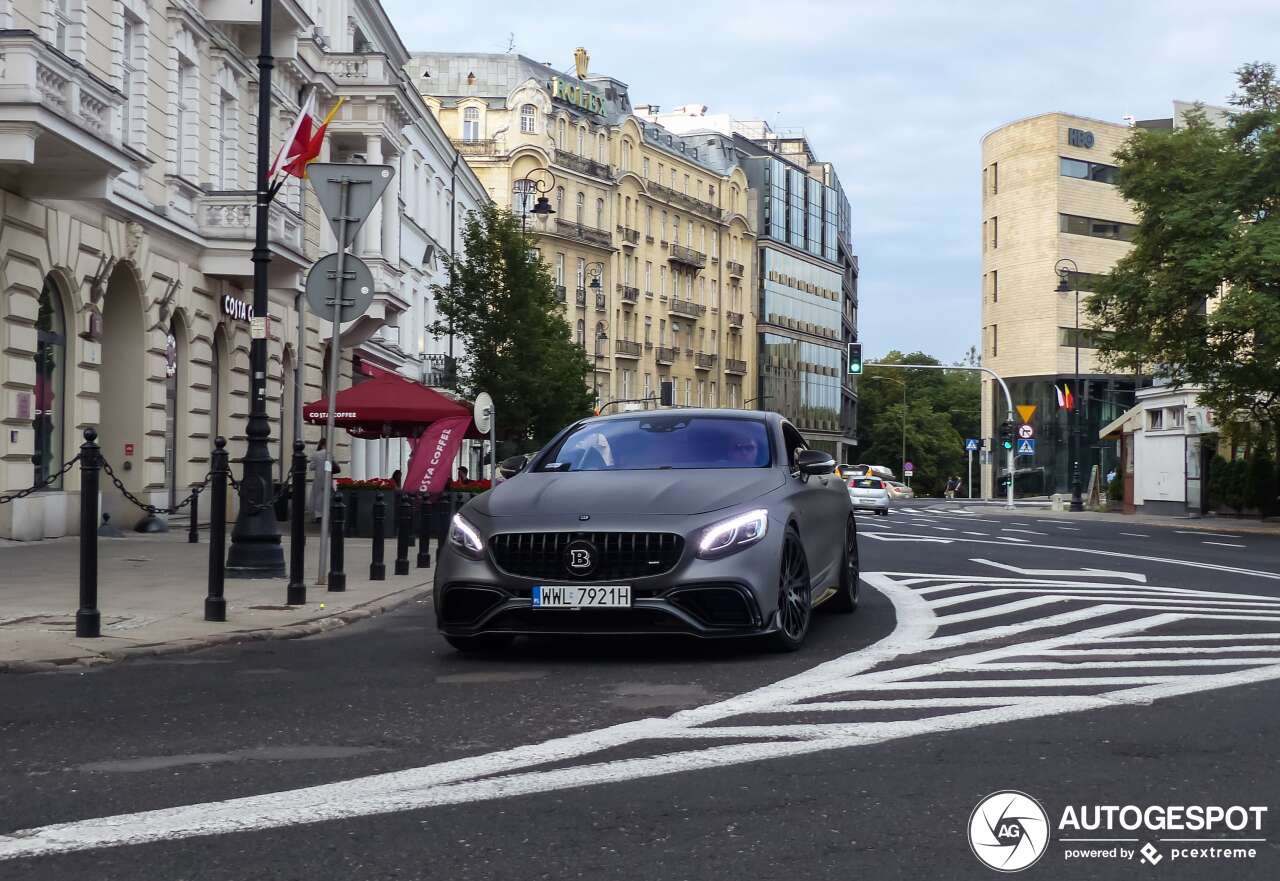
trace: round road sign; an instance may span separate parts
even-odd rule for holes
[[[1026,439],[1034,438],[1035,434],[1034,429],[1030,424],[1024,424],[1018,427],[1018,434],[1019,438]]]

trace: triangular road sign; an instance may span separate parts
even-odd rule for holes
[[[1027,405],[1017,405],[1016,408],[1023,423],[1029,423],[1037,408],[1037,406],[1033,404]]]
[[[307,176],[324,213],[339,241],[338,248],[344,249],[352,245],[358,232],[389,184],[394,174],[394,168],[389,165],[378,165],[335,163],[312,163],[307,166]],[[349,182],[347,188],[347,201],[345,214],[347,219],[345,241],[341,232],[342,200],[343,179]]]

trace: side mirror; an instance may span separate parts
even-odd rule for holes
[[[504,479],[510,479],[520,472],[527,466],[528,458],[526,455],[518,455],[506,459],[498,464],[498,473]]]
[[[807,449],[799,451],[796,461],[797,467],[802,475],[829,475],[835,471],[836,464],[833,458],[825,451]]]

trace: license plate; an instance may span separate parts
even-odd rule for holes
[[[631,587],[614,585],[571,585],[569,586],[535,586],[532,590],[532,608],[631,608]]]

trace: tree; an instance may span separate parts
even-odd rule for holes
[[[902,383],[906,382],[906,458],[916,466],[911,485],[923,494],[941,494],[948,476],[965,474],[964,437],[979,437],[981,419],[979,378],[976,372],[967,370],[887,369],[868,365],[859,387],[859,463],[889,465],[897,472],[901,466],[904,430]],[[941,365],[937,359],[919,352],[909,354],[893,351],[879,359],[879,363]]]
[[[1139,219],[1132,247],[1086,302],[1092,325],[1113,332],[1099,336],[1099,354],[1111,368],[1155,371],[1176,383],[1203,386],[1201,401],[1226,419],[1245,419],[1280,432],[1280,90],[1275,65],[1254,62],[1235,71],[1240,91],[1230,99],[1237,110],[1223,127],[1211,125],[1199,109],[1188,115],[1186,127],[1172,130],[1136,130],[1118,154],[1120,192],[1133,204]]]
[[[590,368],[583,349],[574,342],[560,309],[553,280],[510,211],[489,206],[470,215],[463,233],[465,257],[448,261],[450,284],[433,286],[438,317],[429,329],[436,335],[452,334],[462,342],[466,355],[460,366],[459,391],[469,398],[485,390],[495,399],[496,436],[509,446],[524,451],[541,445],[567,423],[590,413],[591,401],[586,379]]]

